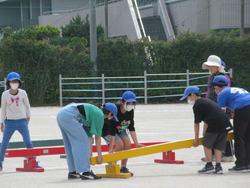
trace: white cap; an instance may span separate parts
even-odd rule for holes
[[[214,55],[210,55],[207,60],[207,62],[204,62],[202,65],[202,69],[208,69],[208,66],[214,66],[221,67],[221,60],[218,56]]]

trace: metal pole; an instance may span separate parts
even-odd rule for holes
[[[186,74],[187,86],[188,87],[190,83],[189,82],[189,70],[186,70]]]
[[[105,37],[107,40],[108,36],[108,0],[105,0]]]
[[[59,76],[59,95],[60,103],[60,107],[64,106],[63,105],[62,96],[62,77],[60,73]]]
[[[144,71],[144,103],[147,104],[147,71]]]
[[[93,63],[94,61],[94,71],[97,71],[96,56],[97,58],[97,38],[96,23],[95,6],[96,5],[95,0],[89,0],[89,4],[90,10],[89,8],[90,14],[90,59]]]
[[[40,16],[42,16],[42,8],[43,4],[42,6],[42,0],[39,1],[40,7]]]
[[[229,75],[232,79],[233,77],[233,69],[231,67],[229,71]]]
[[[241,24],[240,33],[240,37],[243,37],[244,35],[244,0],[241,0]]]
[[[146,35],[143,23],[142,22],[141,16],[139,10],[137,3],[137,2],[138,1],[134,0],[135,8],[138,18],[142,31],[143,37],[146,37]]]
[[[102,75],[102,104],[106,103],[105,102],[105,78],[103,73]]]
[[[23,9],[23,3],[24,2],[20,1],[20,10],[21,24],[21,28],[25,27],[23,25],[24,20]]]
[[[4,88],[5,92],[7,89],[7,85],[6,84],[7,80],[8,79],[4,78]]]

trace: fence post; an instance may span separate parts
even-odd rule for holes
[[[62,77],[60,73],[59,76],[59,93],[60,103],[60,107],[64,106],[63,105],[62,96]]]
[[[144,103],[147,104],[147,71],[144,71]]]
[[[186,76],[187,84],[187,88],[189,85],[189,70],[187,68],[186,72]]]
[[[102,76],[102,104],[105,104],[105,78],[103,73]]]
[[[232,79],[233,77],[233,69],[231,67],[229,71],[229,75]]]
[[[8,79],[4,78],[4,88],[5,92],[7,89],[7,85],[6,84],[7,80]]]

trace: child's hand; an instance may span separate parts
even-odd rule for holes
[[[108,153],[113,153],[115,151],[113,149],[109,149]]]
[[[145,145],[138,143],[138,145],[136,145],[136,148],[143,147],[145,147]]]
[[[1,123],[1,132],[5,131],[4,130],[4,125],[5,124]]]
[[[193,145],[194,147],[198,147],[199,146],[198,139],[194,139]]]
[[[103,159],[101,155],[99,156],[98,154],[98,163],[96,164],[102,164]]]

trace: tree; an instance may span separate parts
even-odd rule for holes
[[[61,27],[62,33],[62,37],[67,38],[72,38],[77,37],[81,38],[83,37],[88,40],[88,45],[89,47],[90,39],[90,29],[89,16],[87,15],[85,19],[82,19],[78,14],[75,18],[73,17],[69,24],[64,27]],[[98,41],[103,40],[104,38],[104,30],[102,26],[100,25],[97,26],[97,31]]]

